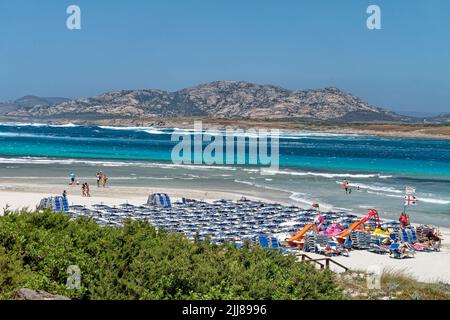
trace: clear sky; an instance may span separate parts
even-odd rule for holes
[[[409,0],[221,0],[27,0],[0,0],[0,100],[11,100],[27,94],[43,96],[85,97],[116,89],[155,88],[173,90],[215,80],[244,80],[264,84],[273,84],[292,89],[304,89],[334,86],[359,96],[372,104],[398,111],[450,112],[450,0],[413,1]],[[382,12],[382,30],[370,30],[366,29],[367,9],[369,4],[380,5]],[[66,9],[71,3],[81,7],[81,30],[67,30],[66,25]]]

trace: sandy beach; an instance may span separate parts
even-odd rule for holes
[[[229,192],[218,192],[202,190],[167,188],[163,190],[159,188],[137,187],[110,187],[105,189],[94,186],[90,188],[92,197],[81,197],[79,186],[62,186],[47,184],[42,185],[18,183],[0,184],[0,211],[1,215],[7,205],[13,210],[24,208],[34,209],[43,197],[60,194],[64,187],[67,190],[70,204],[84,205],[88,206],[101,203],[113,206],[125,203],[136,205],[146,203],[148,195],[155,192],[166,192],[175,200],[184,197],[209,201],[221,199],[239,200],[243,195]],[[419,281],[428,282],[442,281],[450,284],[450,242],[450,229],[442,228],[440,230],[444,239],[442,245],[441,252],[435,253],[417,253],[415,258],[398,260],[392,259],[385,255],[379,255],[364,251],[352,250],[349,257],[340,256],[333,259],[354,271],[363,271],[374,264],[382,269],[405,272]],[[313,258],[323,258],[323,256],[312,253],[307,254]],[[265,201],[265,199],[252,197],[251,195],[244,195],[249,198]],[[335,271],[339,272],[343,270],[338,267],[331,267]]]
[[[35,209],[42,198],[52,195],[57,195],[61,194],[63,190],[67,191],[68,197],[71,205],[74,204],[88,206],[101,203],[113,206],[125,203],[137,205],[145,204],[149,195],[153,193],[162,192],[168,193],[172,199],[180,199],[183,197],[200,200],[211,201],[221,199],[238,200],[243,196],[237,193],[212,191],[196,189],[161,188],[153,187],[117,187],[98,188],[95,186],[91,186],[90,191],[92,197],[83,197],[81,194],[81,186],[60,186],[52,184],[41,184],[37,185],[25,183],[12,183],[8,182],[7,185],[0,183],[0,214],[3,214],[5,206],[8,206],[10,210],[15,210],[24,208]],[[267,201],[266,199],[245,194],[248,199]]]

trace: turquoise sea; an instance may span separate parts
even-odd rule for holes
[[[2,123],[0,127],[0,179],[36,179],[46,182],[62,182],[72,170],[82,179],[93,179],[97,170],[108,171],[112,184],[121,185],[179,187],[207,190],[222,190],[257,195],[277,201],[283,201],[307,207],[313,202],[319,202],[323,208],[365,213],[368,207],[375,207],[387,218],[396,218],[403,207],[404,190],[406,186],[416,186],[418,205],[406,208],[414,221],[437,224],[450,227],[450,140],[413,139],[319,133],[291,132],[283,133],[280,138],[280,168],[271,175],[261,175],[258,165],[183,165],[171,163],[171,152],[177,142],[170,141],[173,131],[186,135],[193,132],[177,129],[161,129],[150,127],[108,127],[64,125],[24,124]],[[342,191],[341,184],[344,177],[349,180],[353,194],[347,195]]]

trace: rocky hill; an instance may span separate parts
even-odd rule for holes
[[[125,90],[110,92],[89,98],[66,101],[59,103],[43,103],[38,98],[35,105],[31,103],[21,104],[15,108],[3,113],[10,117],[29,117],[45,119],[93,119],[155,117],[182,117],[198,116],[218,118],[280,119],[303,119],[350,122],[368,122],[379,121],[390,122],[407,121],[408,117],[402,116],[370,105],[366,102],[350,94],[333,87],[315,90],[293,91],[270,85],[261,85],[240,81],[218,81],[173,92],[152,89],[140,90]],[[24,99],[29,103],[33,99]]]
[[[42,107],[44,108],[57,105],[70,100],[66,98],[52,97],[40,97],[28,95],[13,101],[0,103],[0,115],[5,115],[9,113],[21,112],[25,112],[30,109],[34,107]]]
[[[450,123],[450,113],[446,114],[444,114],[430,118],[429,118],[426,120],[432,122],[437,123]]]

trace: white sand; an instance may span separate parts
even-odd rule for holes
[[[90,191],[91,197],[81,197],[81,186],[61,186],[48,184],[38,185],[34,184],[14,183],[0,184],[0,215],[3,214],[5,206],[9,206],[10,210],[22,209],[23,208],[35,209],[42,198],[54,195],[61,195],[63,189],[67,191],[70,204],[85,205],[87,206],[102,203],[110,205],[117,205],[127,203],[138,205],[146,203],[149,194],[160,192],[167,192],[171,198],[176,200],[184,197],[211,201],[223,198],[234,200],[241,199],[241,194],[200,190],[190,190],[170,188],[164,188],[164,191],[159,188],[135,187],[117,187],[97,188],[97,186],[91,186]],[[255,197],[247,196],[247,198],[256,199]]]
[[[240,194],[221,192],[213,192],[201,190],[170,189],[166,188],[164,190],[140,187],[117,187],[104,189],[91,186],[91,198],[81,197],[81,186],[33,185],[19,183],[10,183],[6,185],[0,183],[0,215],[3,214],[3,210],[8,204],[12,210],[27,207],[33,210],[43,197],[60,194],[65,187],[71,204],[87,205],[102,203],[110,205],[118,205],[126,202],[136,205],[146,203],[148,195],[155,192],[166,192],[174,199],[185,197],[196,199],[202,199],[210,201],[223,198],[234,200],[241,198]],[[364,271],[371,266],[376,265],[383,269],[390,269],[394,271],[403,271],[420,281],[427,282],[441,281],[450,284],[450,229],[441,228],[441,232],[444,238],[441,251],[437,253],[428,253],[418,252],[415,257],[410,259],[393,259],[386,255],[379,255],[365,251],[350,251],[350,257],[335,257],[334,260],[355,271]],[[307,255],[313,258],[323,258],[324,256],[308,253]],[[331,267],[336,271],[343,271],[338,267]]]
[[[444,238],[447,242],[444,242],[440,252],[417,252],[414,258],[402,259],[395,259],[391,258],[387,255],[381,255],[364,251],[352,250],[349,257],[340,256],[331,258],[335,261],[355,271],[365,271],[372,266],[377,266],[382,270],[389,270],[406,273],[417,280],[424,282],[435,282],[439,281],[450,284],[450,251],[448,245],[448,240],[450,235],[450,230],[446,229],[442,229]],[[306,254],[315,259],[324,258],[324,256],[312,253]],[[342,272],[343,268],[330,264],[331,269],[338,272]]]

